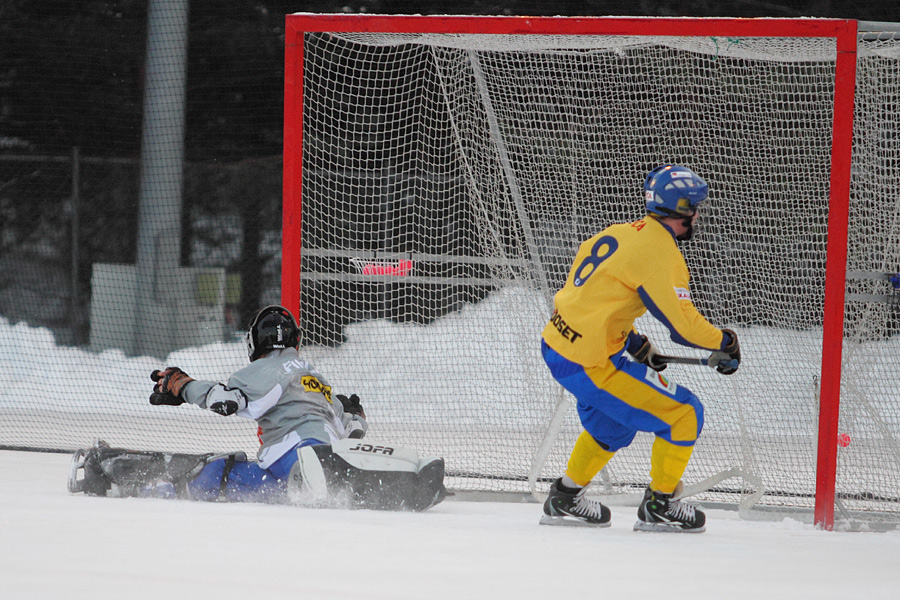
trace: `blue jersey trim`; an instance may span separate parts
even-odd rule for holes
[[[703,348],[703,347],[690,342],[678,332],[671,322],[657,305],[646,291],[643,286],[639,286],[637,290],[640,297],[645,306],[653,316],[665,326],[669,330],[671,340],[682,345],[695,348]]]

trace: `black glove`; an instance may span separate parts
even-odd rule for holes
[[[741,359],[741,355],[737,335],[733,330],[727,329],[723,329],[723,341],[724,345],[722,349],[714,352],[710,355],[709,362],[709,366],[714,366],[719,373],[726,375],[732,374],[738,369]]]
[[[357,394],[352,394],[351,396],[341,395],[336,396],[343,406],[343,411],[353,415],[357,415],[364,419],[365,419],[365,413],[363,408],[360,403],[360,400]]]
[[[149,400],[151,405],[169,405],[176,406],[184,403],[185,401],[181,396],[181,392],[186,384],[194,380],[178,367],[169,367],[164,370],[154,370],[150,376],[152,381],[156,382]]]
[[[635,361],[646,365],[650,368],[658,372],[666,369],[667,364],[658,360],[658,353],[655,347],[649,340],[646,335],[635,335],[633,334],[629,336],[629,342],[628,351],[633,357]]]

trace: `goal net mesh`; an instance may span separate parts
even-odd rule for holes
[[[891,283],[890,276],[900,272],[900,197],[891,189],[900,176],[900,123],[895,117],[900,100],[900,39],[859,41],[855,107],[847,275],[848,300],[845,305],[845,317],[841,397],[840,431],[850,434],[850,445],[839,448],[836,489],[838,510],[868,509],[889,511],[896,520],[900,498],[897,483],[900,477],[900,406],[897,383],[900,370],[900,301],[899,282]]]
[[[531,475],[541,493],[562,471],[580,427],[573,405],[564,413],[560,430],[547,430],[561,402],[572,403],[548,374],[539,354],[540,335],[578,244],[609,224],[641,218],[643,175],[662,162],[685,164],[707,179],[712,189],[695,241],[683,245],[696,304],[712,323],[739,331],[745,359],[738,373],[728,378],[698,367],[671,366],[665,376],[695,392],[706,406],[706,423],[684,482],[714,481],[699,497],[717,501],[762,494],[760,504],[811,507],[814,501],[835,67],[835,40],[819,39],[306,33],[304,42],[303,109],[301,318],[306,355],[335,381],[365,398],[374,437],[445,457],[455,490],[524,491]],[[897,512],[900,469],[895,303],[849,301],[841,426],[852,442],[839,450],[838,495],[842,509]],[[897,54],[894,42],[861,48],[849,269],[879,275],[898,268],[897,180]],[[651,435],[639,434],[632,446],[619,452],[595,482],[603,493],[637,493],[647,485]],[[637,324],[666,353],[685,353],[650,316]],[[885,276],[860,280],[860,293],[892,294]],[[414,268],[390,270],[404,260]]]

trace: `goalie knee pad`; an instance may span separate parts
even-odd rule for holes
[[[444,460],[439,458],[420,459],[415,449],[393,446],[372,444],[353,439],[345,439],[330,445],[309,446],[298,449],[298,461],[292,470],[288,485],[291,501],[306,505],[325,505],[382,510],[424,510],[442,501],[448,495],[444,485]]]
[[[287,488],[289,501],[295,504],[314,507],[327,505],[328,495],[328,482],[323,465],[312,446],[302,446],[296,450],[298,459],[291,469],[288,478],[288,484]]]

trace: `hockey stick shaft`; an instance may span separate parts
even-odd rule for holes
[[[691,365],[710,366],[709,362],[709,358],[701,358],[677,356],[657,355],[655,359],[666,364],[684,364]]]

